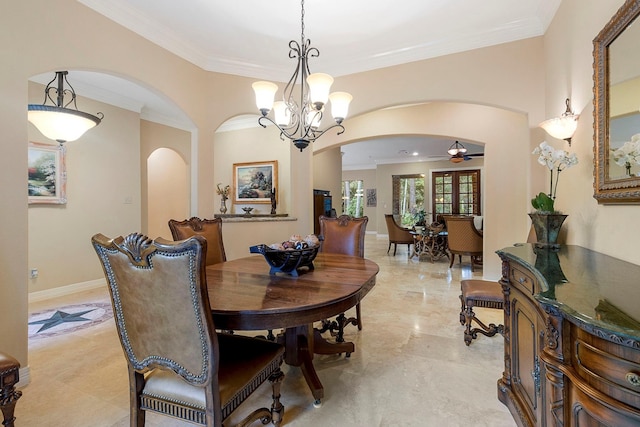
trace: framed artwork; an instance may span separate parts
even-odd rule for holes
[[[272,193],[277,185],[277,161],[273,161],[242,163],[233,164],[234,178],[234,201],[237,203],[271,203]]]
[[[30,142],[28,149],[28,200],[29,204],[66,204],[66,184],[65,149],[64,145],[54,145]]]
[[[366,206],[369,207],[376,207],[377,205],[377,194],[376,189],[367,189],[366,192]]]

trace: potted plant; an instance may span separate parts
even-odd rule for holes
[[[426,225],[426,213],[424,209],[416,209],[413,214],[414,228],[421,233]]]
[[[554,206],[560,172],[577,164],[578,160],[575,153],[570,154],[564,150],[557,150],[550,146],[546,142],[542,142],[539,146],[534,149],[533,154],[538,156],[538,163],[547,167],[550,171],[550,189],[549,194],[541,192],[530,201],[535,211],[529,214],[533,224],[538,242],[537,246],[550,246],[554,248],[558,248],[557,240],[560,229],[567,216],[556,210]]]

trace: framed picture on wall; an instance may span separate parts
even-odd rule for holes
[[[29,204],[66,204],[66,182],[65,147],[62,145],[55,145],[30,142],[28,149],[28,200]]]
[[[377,194],[376,189],[367,189],[366,192],[366,206],[369,207],[376,207],[377,205]]]
[[[271,161],[243,163],[237,163],[233,165],[234,177],[234,201],[237,203],[271,203],[272,192],[274,192],[277,185],[277,160]]]

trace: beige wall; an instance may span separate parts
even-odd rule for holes
[[[485,191],[485,253],[519,241],[528,228],[529,195],[548,186],[530,152],[545,136],[534,128],[544,119],[561,113],[565,97],[571,96],[574,107],[581,116],[573,147],[582,163],[562,176],[557,206],[570,214],[567,224],[570,241],[640,264],[640,254],[632,248],[640,230],[620,225],[634,222],[637,208],[630,206],[598,206],[592,197],[592,39],[624,1],[564,0],[546,36],[379,70],[336,78],[336,85],[349,88],[354,97],[345,133],[339,137],[327,134],[314,144],[317,151],[382,134],[425,134],[457,137],[486,143],[484,174],[486,187],[500,192]],[[45,0],[9,2],[0,18],[0,44],[6,66],[0,68],[0,86],[4,98],[0,106],[0,123],[3,133],[0,179],[2,194],[0,236],[6,244],[0,248],[0,331],[2,349],[13,354],[27,367],[27,307],[29,242],[39,239],[40,230],[30,229],[26,190],[26,162],[28,131],[25,108],[30,99],[27,81],[31,76],[60,69],[106,72],[135,81],[175,102],[193,122],[191,166],[194,171],[192,213],[204,217],[217,210],[215,183],[229,178],[225,174],[214,177],[220,153],[214,149],[214,130],[228,118],[255,111],[250,85],[253,79],[205,72],[86,8],[74,0],[57,0],[55,9]],[[290,164],[290,194],[287,207],[298,222],[280,229],[255,223],[242,229],[242,233],[263,233],[264,239],[279,239],[283,229],[312,230],[311,198],[313,170],[312,152],[290,149],[283,163]],[[128,122],[131,112],[106,112],[105,122],[74,145],[87,154],[104,143],[105,151],[98,153],[108,160],[119,143],[107,124],[109,120]],[[111,234],[128,232],[140,223],[140,211],[134,225],[111,214],[101,225],[79,233],[102,231]],[[131,207],[140,206],[140,145],[124,149],[136,159],[131,171],[137,173],[137,197]],[[101,166],[109,167],[109,179],[98,186],[109,186],[121,170],[118,163],[130,160],[118,158]],[[495,257],[487,257],[483,275],[494,278],[501,273]],[[384,107],[430,102],[424,106],[377,112]],[[115,191],[110,209],[121,209],[122,193]],[[61,268],[74,267],[78,262],[64,258]],[[79,276],[69,279],[74,283],[92,279]],[[56,25],[72,18],[74,25]],[[87,246],[87,257],[91,257],[91,248]]]
[[[67,201],[66,205],[29,205],[28,212],[28,266],[39,270],[39,278],[29,279],[28,290],[33,293],[66,285],[92,281],[100,277],[102,271],[90,242],[91,236],[100,232],[110,237],[140,229],[141,210],[140,199],[140,150],[139,145],[140,121],[139,114],[80,97],[77,102],[85,111],[105,113],[105,120],[80,140],[66,143]],[[29,102],[42,103],[44,87],[36,84],[29,84]],[[33,126],[24,123],[30,141],[45,143],[54,142],[47,139]]]
[[[314,153],[313,160],[313,189],[328,190],[332,196],[332,206],[339,215],[341,212],[341,192],[342,156],[339,148],[338,147],[318,153]]]

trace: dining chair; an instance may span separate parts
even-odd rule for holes
[[[463,255],[471,257],[471,271],[474,272],[474,266],[482,266],[483,244],[483,234],[476,229],[474,225],[474,217],[470,216],[465,216],[447,215],[443,217],[445,221],[447,230],[448,249],[451,254],[450,264],[450,268],[452,267],[455,259],[455,255],[458,255],[459,261],[461,261]]]
[[[368,217],[352,217],[348,215],[342,215],[338,217],[328,217],[321,215],[319,216],[320,230],[320,252],[340,254],[353,256],[364,257],[364,243],[366,228],[368,221]],[[341,313],[333,322],[323,321],[323,331],[329,330],[333,333],[336,329],[336,342],[344,342],[343,334],[344,328],[348,323],[358,327],[358,330],[362,330],[361,310],[360,301],[356,305],[356,317],[346,318],[345,314]]]
[[[460,323],[465,326],[464,337],[465,344],[469,346],[474,338],[476,339],[478,333],[491,337],[497,334],[503,334],[505,327],[501,324],[497,325],[493,323],[487,325],[477,317],[474,308],[487,308],[503,310],[504,306],[504,296],[501,285],[496,281],[468,279],[461,281],[461,293],[460,298],[461,302]],[[473,322],[479,326],[472,328]]]
[[[408,244],[408,254],[410,251],[411,245],[414,244],[414,236],[410,233],[410,229],[399,226],[396,222],[392,214],[385,214],[385,219],[387,227],[389,238],[389,244],[387,252],[388,254],[393,243],[394,249],[393,255],[396,255],[397,244]]]
[[[226,257],[223,240],[222,229],[222,218],[208,219],[201,219],[197,217],[193,217],[189,219],[181,221],[170,219],[168,223],[172,236],[175,241],[180,240],[184,240],[196,235],[202,235],[208,242],[206,261],[206,266],[226,261]]]
[[[284,375],[280,369],[284,355],[284,346],[267,340],[237,335],[217,334],[213,323],[206,283],[205,264],[207,241],[200,235],[182,241],[174,242],[159,238],[154,241],[141,234],[134,233],[127,236],[110,239],[100,233],[92,236],[92,243],[102,265],[111,297],[116,327],[128,366],[130,398],[130,426],[144,426],[146,412],[149,411],[208,426],[220,426],[241,403],[268,379],[272,386],[272,402],[270,410],[265,407],[254,410],[239,425],[247,425],[256,420],[280,426],[284,412],[280,399],[280,385]]]

